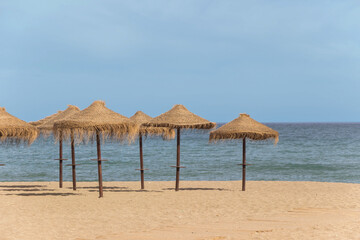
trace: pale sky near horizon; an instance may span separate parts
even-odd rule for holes
[[[191,111],[211,121],[228,122],[244,112],[261,122],[360,122],[360,1],[334,1],[328,0],[282,1],[278,0],[232,1],[179,1],[120,1],[68,0],[36,1],[0,0],[0,106],[6,107],[8,112],[26,121],[34,121],[64,109],[70,104],[85,108],[95,100],[104,100],[109,108],[129,117],[139,109],[154,117],[168,110],[175,104],[183,104]]]

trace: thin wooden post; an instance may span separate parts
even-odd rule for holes
[[[242,191],[245,191],[246,174],[246,137],[244,137],[243,140],[243,162],[242,166],[243,164],[242,179]]]
[[[142,140],[142,135],[140,132],[139,136],[139,140],[140,156],[140,165],[141,181],[141,189],[142,189],[146,188],[144,186],[144,172],[143,157]]]
[[[76,168],[75,159],[75,152],[74,139],[74,135],[72,131],[71,134],[71,147],[72,163],[72,170],[73,186],[73,190],[76,190],[76,171],[75,166]]]
[[[99,190],[99,198],[103,197],[103,190],[102,173],[102,166],[101,161],[102,163],[101,154],[101,149],[99,132],[97,131],[96,137],[97,145],[97,156],[98,168],[98,172]]]
[[[63,186],[63,149],[62,149],[63,147],[62,132],[60,132],[59,143],[59,188],[62,188]]]
[[[180,128],[177,128],[177,156],[176,173],[176,182],[175,191],[178,191],[179,189],[179,184],[180,168]]]

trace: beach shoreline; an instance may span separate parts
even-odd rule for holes
[[[180,192],[174,192],[174,181],[145,181],[145,191],[140,190],[140,182],[104,182],[104,198],[98,198],[98,182],[77,182],[77,191],[72,191],[72,182],[64,182],[64,189],[58,189],[58,182],[0,182],[1,218],[2,233],[0,239],[105,239],[142,239],[146,240],[159,239],[194,239],[198,240],[241,239],[360,239],[360,234],[357,229],[360,222],[360,184],[348,183],[266,181],[248,181],[246,192],[241,191],[241,181],[180,181]]]

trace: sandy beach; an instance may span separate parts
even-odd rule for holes
[[[74,239],[78,240],[93,239],[124,239],[135,240],[182,239],[211,240],[234,239],[360,239],[360,184],[305,182],[271,182],[249,181],[245,192],[241,192],[241,182],[236,181],[226,182],[215,182],[183,181],[179,193],[173,190],[174,182],[146,182],[146,191],[139,191],[139,182],[105,182],[104,198],[98,199],[97,182],[78,182],[78,190],[72,191],[70,182],[65,182],[63,189],[58,189],[58,182],[32,182],[0,183],[0,212],[1,240],[14,239]]]

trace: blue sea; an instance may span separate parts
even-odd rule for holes
[[[247,141],[247,163],[253,164],[247,168],[247,180],[297,181],[315,181],[338,182],[360,183],[360,123],[267,123],[267,125],[280,133],[280,139],[276,146],[270,141]],[[218,181],[241,180],[241,166],[236,165],[242,162],[242,141],[229,141],[214,143],[208,143],[209,131],[205,130],[182,131],[181,138],[181,165],[187,167],[180,170],[180,180],[195,180]],[[58,144],[54,142],[53,137],[46,138],[38,138],[31,146],[13,145],[0,145],[0,164],[6,164],[0,167],[0,181],[58,181],[58,161],[52,160],[58,157]],[[102,144],[102,158],[110,160],[103,163],[103,181],[140,181],[140,172],[134,169],[139,168],[139,149],[138,140],[130,145],[126,143],[106,142]],[[164,141],[161,137],[149,138],[143,141],[144,167],[149,169],[145,174],[145,181],[170,181],[175,180],[175,169],[169,166],[176,164],[176,140]],[[97,181],[97,162],[89,160],[96,157],[96,143],[91,143],[75,145],[76,163],[81,165],[76,167],[78,181]],[[64,163],[70,163],[71,154],[69,143],[64,143],[64,158],[70,159]],[[64,165],[64,181],[71,181],[71,167]]]

